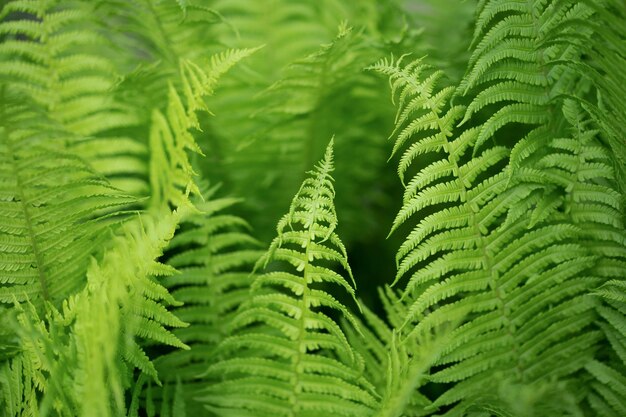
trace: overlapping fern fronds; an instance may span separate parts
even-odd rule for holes
[[[206,201],[195,205],[201,213],[189,216],[181,223],[181,230],[174,236],[165,255],[168,265],[174,266],[179,273],[164,279],[163,283],[174,298],[183,305],[173,310],[177,317],[191,326],[175,330],[174,334],[184,343],[189,346],[190,350],[177,350],[157,358],[154,364],[165,384],[163,390],[147,389],[154,391],[145,395],[145,401],[161,402],[161,410],[176,409],[176,401],[181,402],[189,416],[203,413],[204,407],[195,399],[207,385],[214,383],[217,379],[203,376],[207,368],[215,359],[215,348],[228,334],[229,326],[239,306],[247,301],[251,283],[255,277],[252,273],[253,266],[263,252],[258,249],[259,243],[247,233],[248,224],[239,217],[228,214],[226,210],[236,203],[237,199],[227,198],[214,199],[215,187],[203,195]],[[168,397],[168,389],[175,387],[180,391],[178,398],[174,395]]]
[[[0,225],[3,251],[0,255],[1,288],[0,302],[6,305],[29,300],[40,308],[45,301],[58,305],[64,298],[84,285],[88,256],[96,251],[107,239],[107,226],[114,220],[113,213],[135,200],[117,190],[80,158],[64,149],[64,142],[73,140],[73,135],[54,122],[46,119],[34,104],[27,106],[23,104],[28,99],[3,91],[0,112],[0,183],[2,187]]]
[[[382,105],[385,95],[378,80],[361,69],[381,56],[381,50],[392,50],[408,38],[414,39],[393,24],[403,21],[396,1],[381,3],[369,0],[353,4],[334,0],[318,2],[276,0],[272,12],[264,5],[240,1],[216,2],[215,7],[238,31],[221,26],[220,38],[230,45],[238,47],[251,45],[251,40],[261,38],[267,46],[224,82],[213,106],[218,117],[209,123],[212,134],[203,145],[208,157],[203,171],[213,178],[220,178],[237,195],[247,195],[245,205],[250,221],[263,240],[271,240],[274,223],[303,178],[302,174],[323,154],[326,138],[336,134],[336,160],[337,209],[343,214],[342,235],[348,244],[367,230],[370,238],[383,233],[381,223],[373,220],[389,206],[390,198],[381,189],[367,186],[372,181],[382,181],[385,188],[394,181],[385,169],[384,139],[392,110],[389,105]],[[355,151],[362,156],[360,164],[350,162]],[[284,176],[286,170],[299,174]]]
[[[619,194],[598,183],[614,178],[611,167],[598,148],[587,148],[590,156],[575,158],[568,153],[582,151],[585,142],[573,139],[554,139],[567,153],[552,152],[541,161],[535,160],[526,177],[520,168],[511,181],[505,168],[511,150],[504,146],[476,146],[485,128],[458,129],[455,125],[465,109],[447,105],[454,89],[435,90],[437,71],[421,77],[424,68],[419,59],[404,66],[397,62],[383,61],[372,68],[388,75],[398,103],[396,150],[405,149],[398,166],[401,179],[415,163],[430,155],[435,161],[417,170],[405,188],[404,203],[394,223],[394,229],[417,215],[419,220],[398,252],[398,278],[409,277],[403,297],[411,304],[401,330],[408,328],[409,335],[426,333],[446,320],[467,320],[455,331],[437,364],[446,366],[429,377],[432,382],[458,384],[435,401],[434,407],[456,404],[447,415],[456,415],[491,404],[515,414],[518,406],[507,402],[508,393],[494,394],[490,384],[524,386],[537,398],[523,406],[527,412],[556,409],[547,398],[555,392],[545,389],[547,381],[558,377],[566,381],[592,360],[603,340],[601,333],[594,327],[595,313],[590,291],[616,272],[614,267],[602,268],[599,263],[622,264],[624,250],[623,227],[619,214]],[[556,188],[546,191],[542,188],[551,182],[548,176],[566,190],[562,195]],[[557,390],[563,398],[574,398],[574,393],[561,386]],[[494,372],[509,370],[515,370],[502,380],[494,379]]]
[[[626,416],[626,245],[625,214],[626,34],[626,4],[621,0],[482,0],[457,5],[451,1],[229,0],[7,0],[0,7],[0,417],[278,416],[467,417]],[[391,129],[399,182],[385,166],[385,137]],[[216,187],[203,193],[204,181],[246,200],[215,197]],[[384,84],[373,71],[387,76],[396,118]],[[265,253],[252,234],[264,241],[275,237]],[[221,98],[207,99],[225,80]],[[386,257],[397,248],[395,272]],[[288,213],[272,228],[294,194]],[[222,77],[245,57],[245,63],[227,77]],[[396,243],[383,237],[389,224]]]

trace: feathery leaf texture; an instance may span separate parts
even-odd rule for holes
[[[322,160],[303,183],[293,200],[289,212],[277,224],[278,233],[265,256],[259,260],[258,266],[266,268],[267,272],[255,278],[249,300],[243,305],[231,323],[236,332],[218,347],[223,359],[209,367],[208,373],[225,376],[223,381],[208,387],[202,399],[217,413],[245,415],[300,416],[328,413],[345,416],[361,416],[370,414],[376,403],[372,388],[363,376],[362,359],[354,353],[341,329],[328,313],[335,311],[356,326],[349,310],[319,285],[326,284],[341,287],[354,296],[354,289],[344,277],[330,268],[328,263],[338,264],[351,276],[344,247],[335,232],[337,220],[333,204],[334,192],[331,174],[333,167],[333,145],[331,141]],[[272,269],[273,261],[281,264]]]
[[[511,151],[504,146],[474,147],[481,133],[474,127],[460,132],[453,124],[462,113],[458,106],[447,106],[452,90],[434,90],[438,72],[423,76],[424,66],[419,59],[403,66],[400,61],[383,60],[371,68],[389,76],[393,95],[398,99],[397,136],[394,153],[404,148],[399,167],[400,178],[424,155],[433,155],[435,161],[418,170],[406,185],[404,203],[394,223],[392,231],[427,209],[398,251],[398,280],[409,277],[403,297],[411,303],[400,330],[407,329],[408,337],[425,334],[448,320],[466,322],[451,332],[450,341],[437,363],[444,368],[429,377],[432,382],[457,384],[436,400],[433,407],[455,405],[446,415],[461,415],[472,403],[474,408],[482,396],[491,397],[490,388],[494,383],[521,385],[547,402],[544,384],[550,378],[566,378],[581,370],[593,357],[604,339],[594,326],[596,302],[588,296],[590,291],[608,278],[617,279],[614,266],[623,264],[625,244],[619,194],[602,182],[615,181],[610,161],[600,148],[592,146],[594,132],[585,132],[581,123],[574,139],[554,139],[553,143],[562,153],[552,151],[542,159],[533,155],[508,180],[504,168]],[[494,372],[503,372],[513,369],[505,379],[494,378]],[[514,414],[514,405],[505,403],[500,406]],[[586,151],[590,156],[576,156]]]
[[[190,416],[203,412],[203,407],[195,399],[206,386],[216,382],[216,378],[201,376],[214,360],[216,347],[229,333],[230,323],[236,315],[237,308],[248,299],[250,287],[255,277],[251,272],[255,263],[263,253],[259,248],[259,243],[247,233],[248,224],[242,219],[227,212],[238,200],[231,198],[212,198],[218,187],[214,187],[204,194],[205,201],[195,205],[201,214],[190,215],[181,222],[181,228],[171,241],[165,254],[168,265],[175,267],[178,273],[164,278],[163,284],[177,301],[183,305],[172,310],[175,316],[191,326],[174,330],[174,335],[189,346],[190,350],[177,350],[155,359],[155,366],[164,383],[163,388],[151,394],[155,401],[161,400],[161,407],[174,408],[174,401],[182,402]],[[180,394],[168,398],[167,390],[179,386]]]
[[[28,300],[40,306],[43,300],[58,305],[64,298],[84,286],[89,256],[95,253],[108,237],[107,226],[121,219],[113,215],[135,199],[117,190],[79,157],[65,150],[63,144],[71,135],[54,123],[45,119],[39,112],[18,103],[18,97],[11,97],[7,92],[0,107],[0,182],[1,186],[0,211],[0,302],[6,304]]]
[[[459,5],[453,0],[363,0],[358,2],[286,0],[7,0],[0,7],[0,417],[226,416],[467,417],[626,416],[626,151],[623,127],[626,123],[626,3],[622,0],[480,0]],[[385,167],[387,131],[394,142],[388,145],[400,182]],[[274,225],[290,199],[289,211]],[[258,250],[263,241],[271,242],[267,251]],[[389,79],[388,89],[376,73]]]

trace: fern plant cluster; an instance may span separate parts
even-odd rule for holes
[[[620,0],[319,0],[6,0],[0,9],[0,417],[222,416],[227,417],[414,417],[421,416],[470,417],[625,416],[626,412],[626,135],[626,4]]]

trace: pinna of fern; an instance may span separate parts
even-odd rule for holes
[[[322,160],[305,180],[293,200],[289,211],[279,222],[277,227],[278,235],[258,265],[268,271],[255,278],[250,298],[242,305],[231,325],[234,333],[217,348],[222,359],[209,367],[208,374],[223,375],[223,381],[208,387],[200,400],[206,403],[218,415],[312,416],[327,412],[335,415],[356,416],[369,415],[376,404],[373,388],[363,376],[363,360],[353,351],[340,327],[325,310],[335,311],[345,317],[353,325],[357,325],[349,310],[319,285],[326,284],[343,289],[354,296],[354,289],[344,277],[330,268],[330,263],[339,265],[351,276],[344,247],[335,232],[337,220],[333,204],[334,192],[331,174],[333,167],[332,140]]]

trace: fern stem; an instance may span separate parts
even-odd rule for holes
[[[293,386],[294,401],[291,404],[291,416],[297,416],[300,410],[299,409],[297,400],[299,392],[299,383],[300,365],[303,355],[306,354],[306,347],[301,344],[306,334],[305,321],[305,315],[308,310],[307,306],[309,291],[308,282],[306,278],[307,268],[309,264],[309,251],[311,240],[311,233],[310,231],[306,233],[305,250],[305,261],[303,269],[303,292],[300,301],[302,312],[300,319],[298,336],[299,342],[297,351],[297,355],[293,364],[293,370],[295,377],[295,382]],[[321,187],[318,187],[314,196],[313,201],[319,200]],[[316,217],[318,205],[315,205],[311,214],[311,218],[315,219]],[[310,226],[313,227],[313,222]]]

